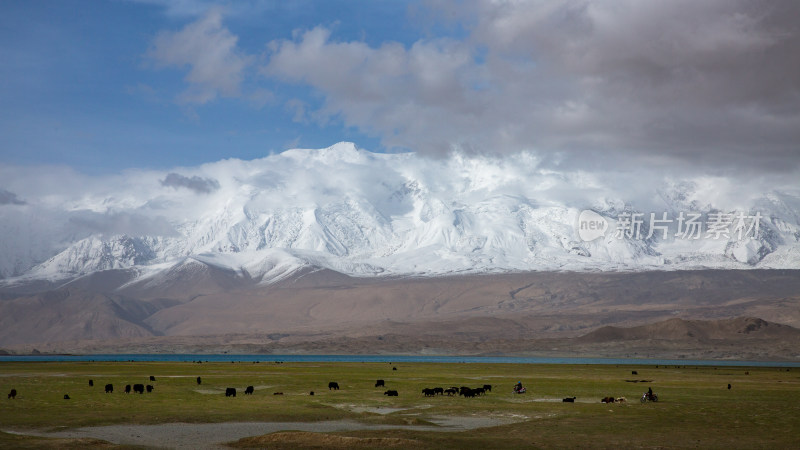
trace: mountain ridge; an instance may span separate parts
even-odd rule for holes
[[[153,184],[154,174],[144,177],[138,191],[113,191],[99,197],[88,195],[71,203],[59,222],[52,211],[32,200],[26,205],[0,205],[0,279],[0,284],[28,283],[34,280],[67,281],[96,271],[135,268],[141,277],[172,270],[193,257],[268,283],[306,267],[323,268],[353,276],[440,276],[464,273],[525,272],[535,270],[601,271],[781,268],[800,268],[800,198],[786,193],[766,192],[742,208],[726,208],[704,198],[700,187],[689,182],[668,184],[657,192],[657,203],[636,205],[623,199],[596,198],[598,187],[586,183],[586,198],[559,200],[560,190],[574,182],[544,170],[523,154],[504,160],[458,157],[440,161],[427,160],[412,154],[374,154],[346,142],[318,150],[290,150],[253,161],[225,160],[194,169],[216,188],[201,192]],[[677,216],[695,212],[707,227],[714,215],[731,215],[727,235],[715,240],[704,233],[697,239],[681,239]],[[578,223],[580,212],[590,209],[610,225],[603,238],[587,241],[580,238]],[[759,213],[761,218],[756,239],[736,239],[735,216]],[[640,237],[614,238],[623,218],[635,214],[642,220]],[[650,214],[657,207],[670,216],[668,230],[650,229]],[[55,224],[49,227],[38,218],[46,217]],[[544,191],[539,185],[559,187]]]
[[[800,359],[796,349],[800,342],[800,329],[751,317],[738,317],[730,319],[708,320],[687,320],[675,318],[633,327],[616,327],[621,336],[610,338],[600,329],[575,337],[531,338],[511,335],[501,336],[484,332],[504,326],[518,326],[512,322],[488,318],[476,318],[455,328],[456,332],[449,335],[441,333],[441,327],[418,324],[415,329],[418,334],[389,329],[375,335],[369,330],[359,334],[299,333],[263,333],[187,336],[157,336],[102,340],[65,341],[0,349],[0,354],[95,353],[159,353],[204,354],[215,353],[276,355],[287,354],[350,354],[500,356],[577,357],[684,359],[710,360],[791,361]],[[666,328],[684,328],[696,330],[716,330],[714,339],[685,335],[680,339],[638,338],[629,336],[629,332],[656,335]],[[731,328],[731,324],[767,329],[779,329],[778,333],[769,333],[753,338]]]
[[[102,347],[102,340],[117,341],[121,349],[123,339],[157,339],[151,348],[170,348],[156,343],[181,340],[221,344],[208,336],[240,335],[266,349],[291,348],[295,350],[321,348],[319,342],[357,342],[366,347],[370,339],[394,342],[397,349],[426,345],[463,351],[472,344],[489,351],[493,344],[507,352],[512,341],[524,346],[529,341],[568,339],[576,348],[588,345],[611,353],[615,342],[684,342],[688,331],[706,347],[730,346],[716,338],[714,332],[732,335],[730,326],[722,331],[679,328],[678,335],[659,337],[659,330],[651,327],[635,335],[637,327],[677,319],[689,324],[693,321],[722,321],[739,317],[757,317],[774,325],[765,328],[760,321],[739,324],[737,342],[744,344],[764,335],[762,329],[780,330],[783,325],[800,328],[800,270],[719,270],[631,272],[545,272],[463,275],[442,277],[357,278],[329,270],[306,269],[274,283],[239,283],[241,275],[227,270],[193,272],[200,277],[186,280],[175,289],[128,282],[131,277],[119,269],[88,276],[59,288],[33,294],[15,295],[9,291],[0,303],[0,348],[55,348],[71,351],[63,342],[94,340],[93,349]],[[630,329],[627,336],[608,326]],[[770,335],[777,342],[782,337]]]

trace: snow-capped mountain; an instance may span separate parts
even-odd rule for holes
[[[67,279],[101,270],[134,268],[141,281],[166,276],[193,261],[237,272],[262,282],[272,282],[304,268],[325,268],[355,276],[415,275],[554,270],[664,270],[695,268],[800,268],[800,197],[793,193],[771,191],[737,203],[710,196],[696,182],[664,183],[638,197],[651,200],[636,202],[620,197],[597,175],[558,173],[541,168],[536,157],[523,153],[501,159],[457,156],[435,161],[412,154],[375,154],[347,142],[319,150],[291,150],[253,161],[227,160],[172,172],[137,172],[97,181],[79,192],[51,193],[16,204],[0,205],[0,278]],[[606,232],[591,241],[579,233],[581,212],[590,210],[606,222]],[[691,237],[683,220],[692,213],[701,229]],[[728,225],[714,237],[711,223]]]

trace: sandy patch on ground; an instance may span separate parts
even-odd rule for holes
[[[180,449],[215,449],[228,448],[223,445],[243,438],[285,431],[298,431],[318,433],[359,430],[410,429],[422,431],[460,431],[502,425],[527,420],[525,416],[479,416],[435,416],[428,419],[439,426],[371,425],[348,420],[313,422],[245,422],[198,424],[177,423],[153,425],[118,425],[80,428],[60,431],[26,430],[1,430],[12,433],[53,438],[98,439],[118,444]]]

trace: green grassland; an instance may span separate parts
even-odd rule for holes
[[[727,367],[576,365],[385,363],[202,363],[2,362],[0,372],[0,430],[53,429],[116,424],[152,424],[176,422],[308,422],[345,419],[371,424],[404,425],[402,429],[339,432],[330,434],[290,433],[244,439],[234,444],[241,447],[295,448],[300,447],[383,447],[388,446],[428,448],[636,447],[701,448],[800,448],[800,369]],[[112,445],[98,441],[50,440],[0,432],[0,448],[98,448]],[[432,426],[443,417],[494,418],[494,426],[464,431],[418,431],[414,426]],[[492,384],[492,392],[476,398],[438,396],[429,399],[420,393],[424,387],[477,386]],[[154,393],[125,395],[125,384],[153,384]],[[659,395],[659,402],[641,404],[639,398],[649,385]],[[625,404],[600,404],[601,397],[627,397]],[[511,394],[511,387],[519,380],[529,389],[524,395]],[[237,387],[237,398],[225,398],[225,387]],[[329,381],[337,381],[342,389],[337,391],[326,388]],[[385,389],[397,389],[399,397],[383,396]],[[104,394],[105,383],[114,383],[114,393]],[[254,395],[243,395],[245,386],[256,386]],[[373,387],[377,378],[386,380],[386,388]],[[18,392],[16,400],[4,397],[14,387]],[[560,398],[577,396],[576,403],[561,403]],[[196,376],[202,377],[202,385],[197,385]]]

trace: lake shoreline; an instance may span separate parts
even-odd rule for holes
[[[800,361],[763,361],[724,359],[719,360],[687,359],[564,357],[487,356],[393,355],[343,355],[273,354],[202,354],[186,353],[114,354],[104,353],[102,354],[40,354],[18,355],[0,355],[0,363],[5,362],[195,362],[241,362],[264,363],[305,362],[423,363],[545,364],[628,365],[729,366],[742,367],[800,367]]]

